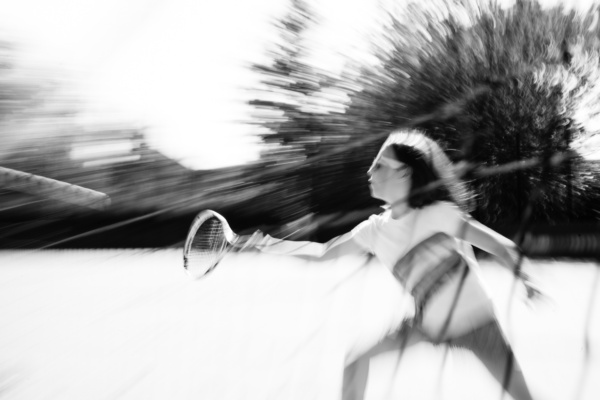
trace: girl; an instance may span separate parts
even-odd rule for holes
[[[371,195],[386,202],[386,210],[381,214],[372,216],[351,231],[324,244],[282,241],[257,232],[249,241],[260,250],[272,253],[326,259],[357,252],[366,252],[375,255],[413,296],[415,307],[413,326],[434,343],[446,343],[471,350],[513,398],[523,400],[532,398],[519,365],[498,323],[492,302],[478,274],[478,266],[471,245],[497,256],[508,269],[513,269],[518,258],[518,248],[513,242],[469,217],[468,213],[470,197],[463,183],[455,177],[451,163],[436,142],[416,131],[398,131],[390,135],[368,171]],[[536,290],[521,273],[529,295],[535,294]]]

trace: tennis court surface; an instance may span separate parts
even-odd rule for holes
[[[333,263],[308,263],[293,259],[254,254],[230,255],[205,280],[191,281],[182,270],[181,249],[162,250],[0,251],[0,399],[208,399],[339,399],[344,364],[387,333],[392,326],[410,313],[410,305],[389,273],[374,261],[345,257]],[[591,294],[599,289],[597,264],[578,261],[534,261],[528,270],[548,293],[550,300],[527,307],[519,286],[509,311],[512,282],[510,274],[486,260],[481,270],[534,393],[541,399],[599,399],[600,393],[600,297]],[[371,374],[366,399],[500,399],[500,389],[471,355],[454,349],[444,361],[445,349],[424,342],[409,348],[400,359],[397,352],[385,352],[372,361]]]

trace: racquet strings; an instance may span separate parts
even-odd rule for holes
[[[186,268],[192,277],[200,277],[214,269],[225,254],[229,244],[225,236],[222,221],[215,217],[210,217],[200,224],[196,232],[190,246],[186,260]]]

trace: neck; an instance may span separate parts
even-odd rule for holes
[[[412,208],[405,202],[401,202],[401,203],[391,206],[392,219],[398,219],[400,218],[412,210]]]

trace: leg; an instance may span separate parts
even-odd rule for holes
[[[520,366],[515,357],[513,352],[500,327],[497,321],[494,320],[488,324],[469,333],[449,341],[450,345],[471,350],[481,361],[488,370],[502,386],[504,390],[510,394],[515,400],[531,400],[532,397]]]
[[[365,395],[366,388],[369,371],[369,367],[370,357],[365,355],[359,358],[344,369],[343,377],[342,400],[363,400]]]
[[[366,387],[368,378],[370,359],[376,355],[392,351],[398,352],[402,352],[411,346],[421,341],[428,340],[420,332],[409,324],[405,323],[398,332],[388,336],[385,339],[344,369],[343,378],[342,400],[363,400],[366,392]]]

